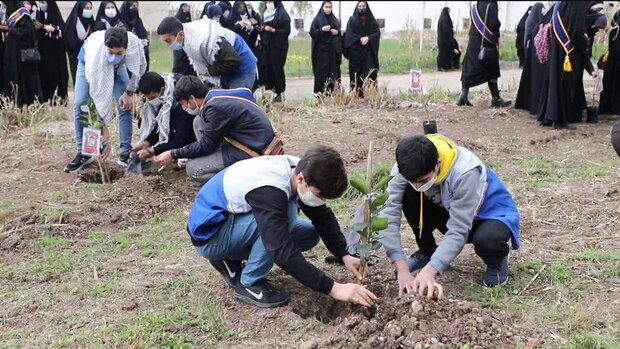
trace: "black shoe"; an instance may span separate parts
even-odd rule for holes
[[[492,107],[507,107],[511,105],[512,101],[508,100],[504,100],[503,98],[499,97],[495,98],[493,98],[491,103]]]
[[[236,261],[224,259],[225,260],[209,260],[210,264],[222,275],[229,287],[235,288],[239,282],[240,276],[242,269],[241,261]]]
[[[457,106],[473,106],[473,104],[467,99],[459,98],[457,102]]]
[[[254,305],[260,308],[272,308],[282,306],[286,304],[291,300],[287,293],[280,291],[275,288],[265,279],[251,286],[245,286],[240,283],[235,288],[234,296],[236,300],[246,303]]]
[[[276,103],[282,102],[282,96],[281,94],[277,94],[273,99],[273,102]]]
[[[95,161],[95,158],[93,157],[86,156],[81,154],[81,152],[78,152],[74,158],[68,163],[67,164],[64,169],[64,172],[69,173],[71,173],[76,172],[80,170],[85,166]]]
[[[431,259],[431,256],[424,255],[419,251],[415,251],[410,257],[406,259],[406,263],[409,267],[409,271],[412,272],[421,269],[429,263]]]
[[[119,157],[119,159],[117,162],[120,166],[125,167],[127,167],[129,164],[129,153],[125,154],[121,154]]]
[[[574,124],[562,124],[554,123],[553,126],[554,129],[560,129],[573,130],[577,129],[577,126]]]
[[[488,287],[494,287],[506,284],[509,278],[509,254],[498,264],[487,264],[483,284]]]

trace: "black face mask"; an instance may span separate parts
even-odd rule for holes
[[[365,14],[367,11],[367,9],[363,8],[365,9],[358,9],[358,12],[361,14]]]
[[[239,9],[239,14],[244,15],[246,14],[246,10],[244,9]]]
[[[139,9],[137,8],[133,8],[129,9],[129,14],[131,18],[135,18],[138,17]]]

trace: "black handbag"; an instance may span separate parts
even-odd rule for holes
[[[41,57],[40,52],[38,48],[38,44],[36,39],[33,35],[33,42],[34,46],[33,48],[23,49],[20,50],[20,60],[22,63],[33,62],[37,62],[41,60]]]
[[[485,12],[484,24],[482,37],[479,54],[477,58],[481,61],[486,62],[494,62],[499,60],[499,55],[497,49],[495,48],[484,47],[483,43],[485,39],[483,34],[486,33],[486,27],[488,12],[490,5],[487,5]]]
[[[20,50],[20,58],[22,63],[31,62],[37,62],[41,60],[41,56],[39,51],[37,47],[33,47],[35,48],[24,49]]]

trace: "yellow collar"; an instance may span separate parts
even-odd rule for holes
[[[439,158],[443,159],[442,160],[437,177],[435,181],[435,185],[439,184],[444,181],[452,167],[456,161],[457,157],[457,147],[452,140],[442,135],[438,134],[431,135],[426,136],[435,146],[437,150]]]

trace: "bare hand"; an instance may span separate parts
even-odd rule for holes
[[[256,25],[258,23],[253,17],[252,19],[251,17],[250,22],[252,25]]]
[[[326,25],[322,27],[322,31],[327,32],[329,32],[331,30],[331,26],[330,25]]]
[[[140,142],[132,148],[131,152],[137,152],[140,150],[146,149],[146,148],[150,147],[150,143],[149,142],[145,140]]]
[[[171,165],[173,161],[172,154],[171,156],[171,151],[167,151],[155,157],[155,161],[161,166],[160,170],[162,170]]]
[[[148,149],[142,149],[138,151],[137,150],[137,154],[140,159],[140,160],[145,161],[150,157],[150,153],[149,153]]]
[[[340,301],[348,302],[352,303],[359,304],[365,307],[369,307],[373,304],[377,297],[364,286],[352,283],[342,284],[338,283],[334,283],[333,287],[329,294],[333,298]]]
[[[338,35],[339,33],[340,32],[336,29],[331,29],[331,34],[334,35]]]
[[[119,105],[121,110],[126,111],[130,111],[133,107],[133,98],[126,93],[123,93],[119,99]]]
[[[265,31],[274,32],[275,32],[275,29],[273,27],[269,26],[265,26],[264,29]]]
[[[366,35],[364,38],[363,36],[360,40],[361,44],[363,45],[367,45],[369,41],[369,39]]]
[[[363,279],[362,276],[359,271],[360,263],[360,259],[352,256],[351,255],[347,255],[342,258],[342,260],[346,269],[350,271],[356,279],[356,280],[360,281]],[[365,268],[364,274],[368,274],[367,273],[368,268]]]
[[[460,50],[458,49],[454,49],[454,53],[457,54],[461,53],[460,52]]]
[[[45,25],[44,24],[43,29],[49,33],[54,31],[54,27],[50,25]]]
[[[413,293],[414,287],[414,283],[415,277],[413,277],[406,263],[403,260],[396,262],[397,276],[399,291],[398,297],[402,297],[405,293],[409,294]]]
[[[436,282],[435,278],[437,271],[431,266],[428,265],[423,268],[415,278],[412,291],[417,292],[419,296],[424,297],[424,292],[426,289],[427,293],[426,295],[428,299],[435,297],[440,300],[443,296],[443,288],[440,284]]]

